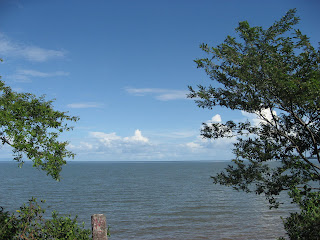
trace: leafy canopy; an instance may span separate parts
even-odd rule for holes
[[[66,112],[61,112],[53,109],[52,101],[46,101],[44,96],[38,98],[34,95],[30,93],[16,93],[0,79],[0,140],[3,145],[10,145],[12,148],[14,159],[23,165],[23,156],[33,161],[33,166],[45,171],[47,175],[51,175],[54,179],[59,180],[62,166],[66,164],[66,158],[74,157],[74,154],[66,149],[68,142],[58,140],[59,134],[65,131],[73,129],[67,125],[64,121],[77,121],[78,117],[69,116]]]
[[[189,98],[195,98],[199,107],[211,109],[218,105],[234,110],[239,110],[256,115],[259,120],[259,125],[248,121],[242,122],[228,121],[224,123],[204,123],[201,132],[203,137],[212,139],[223,138],[237,138],[233,151],[235,155],[234,164],[229,166],[222,172],[213,177],[214,183],[232,186],[236,189],[265,195],[273,208],[279,206],[276,196],[284,190],[289,190],[292,200],[300,206],[303,214],[308,212],[309,220],[320,222],[319,210],[315,211],[308,211],[305,206],[319,208],[315,203],[319,203],[320,159],[320,115],[320,52],[312,46],[308,37],[295,27],[299,20],[295,15],[296,9],[291,9],[282,18],[267,29],[260,27],[251,27],[247,21],[240,22],[236,30],[238,37],[227,36],[223,43],[215,47],[209,47],[206,43],[200,46],[203,51],[208,54],[208,57],[195,60],[198,67],[203,69],[214,83],[208,86],[198,85],[197,89],[190,87]],[[287,230],[289,231],[294,221],[289,220]],[[278,164],[267,164],[276,160]],[[313,160],[308,157],[313,156]]]

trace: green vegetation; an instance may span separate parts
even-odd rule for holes
[[[293,203],[297,205],[301,210],[284,220],[284,226],[290,239],[320,239],[320,211],[319,207],[320,195],[319,189],[320,171],[320,115],[320,67],[320,52],[311,45],[308,37],[295,27],[299,20],[296,16],[296,9],[288,11],[285,16],[268,28],[256,27],[251,27],[247,21],[240,22],[236,30],[238,37],[227,36],[224,42],[216,47],[210,47],[206,44],[201,44],[201,49],[207,53],[210,57],[195,60],[199,69],[203,68],[214,83],[208,86],[199,85],[195,91],[191,86],[189,98],[195,98],[199,107],[211,109],[216,106],[220,106],[235,110],[239,110],[257,115],[260,123],[228,121],[224,123],[203,123],[202,137],[213,139],[224,138],[237,138],[233,151],[235,155],[234,164],[230,165],[222,172],[213,177],[213,183],[231,186],[235,189],[260,194],[264,194],[269,201],[271,207],[278,207],[280,203],[278,196],[282,191],[287,191]],[[267,163],[272,161],[278,161],[277,168]],[[306,156],[314,156],[316,160],[311,160]]]
[[[33,161],[33,166],[44,171],[55,180],[60,180],[60,174],[62,166],[66,164],[65,158],[69,158],[75,155],[66,149],[68,142],[64,142],[58,141],[59,134],[72,129],[63,121],[78,121],[77,117],[68,116],[67,113],[54,110],[52,105],[52,101],[45,101],[44,97],[37,98],[35,95],[28,93],[19,93],[15,92],[2,81],[0,79],[0,139],[3,145],[7,144],[11,146],[14,155],[14,159],[22,166],[24,157]],[[91,231],[84,229],[84,226],[79,226],[77,222],[77,218],[72,219],[68,216],[64,217],[58,216],[58,213],[52,212],[52,219],[46,219],[42,216],[45,211],[36,201],[33,197],[27,205],[22,206],[15,214],[5,211],[0,206],[0,239],[4,239],[8,240],[13,239],[34,239],[38,240],[45,239],[75,239],[79,240],[90,239]]]
[[[64,121],[78,121],[77,117],[66,116],[66,112],[60,112],[53,109],[52,101],[45,101],[44,96],[38,98],[34,95],[30,93],[19,93],[12,91],[10,87],[6,86],[4,82],[0,80],[0,139],[3,145],[7,144],[11,146],[14,155],[14,159],[23,165],[23,157],[33,161],[33,166],[45,171],[55,179],[59,181],[62,166],[66,164],[65,158],[74,157],[74,154],[66,149],[68,142],[61,142],[57,139],[60,133],[73,129],[67,125]]]
[[[60,217],[58,215],[54,210],[52,213],[52,219],[46,219],[42,216],[45,211],[36,201],[36,199],[32,198],[27,205],[22,206],[18,211],[18,216],[12,215],[8,212],[0,211],[0,239],[24,239],[28,240],[35,239],[33,240],[44,239],[52,239],[85,240],[90,239],[91,231],[84,229],[84,224],[80,227],[77,222],[77,218],[71,219],[70,216]]]

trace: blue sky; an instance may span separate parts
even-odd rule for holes
[[[77,154],[75,160],[225,160],[232,158],[232,138],[213,141],[201,139],[200,134],[201,123],[209,121],[243,120],[252,116],[220,108],[209,110],[199,109],[193,101],[185,97],[188,85],[210,84],[210,81],[201,69],[197,69],[193,60],[204,56],[198,46],[203,42],[213,46],[221,43],[227,35],[235,35],[234,29],[240,21],[247,20],[252,25],[267,27],[280,18],[291,8],[297,8],[301,20],[299,28],[310,37],[315,46],[319,40],[320,3],[316,1],[287,0],[277,1],[214,1],[201,0],[197,1],[182,0],[172,1],[130,0],[123,1],[41,0],[0,0],[0,56],[5,60],[0,66],[0,74],[3,80],[16,91],[31,92],[39,96],[46,93],[47,99],[55,99],[54,108],[80,117],[73,131],[62,135],[62,139],[71,141],[69,148]],[[2,147],[2,159],[10,158],[9,148]]]

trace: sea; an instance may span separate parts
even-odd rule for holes
[[[135,239],[157,240],[164,239],[189,240],[204,239],[221,240],[254,239],[265,240],[285,236],[281,217],[287,217],[291,211],[295,211],[286,194],[279,196],[284,203],[277,209],[270,210],[268,203],[264,197],[251,193],[238,192],[230,187],[213,184],[211,177],[225,168],[230,162],[205,161],[121,162],[69,161],[63,169],[61,174],[62,178],[59,183],[43,172],[33,168],[31,162],[26,162],[20,169],[14,161],[0,161],[0,206],[9,211],[15,211],[32,197],[47,200],[43,206],[48,214],[55,210],[62,215],[78,216],[78,222],[84,222],[86,228],[91,228],[91,214],[105,214],[111,235],[110,240]]]

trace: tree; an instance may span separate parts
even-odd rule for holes
[[[66,149],[68,142],[58,140],[59,134],[65,131],[69,131],[73,128],[68,126],[64,121],[76,121],[80,118],[70,116],[65,112],[54,110],[52,105],[53,101],[46,101],[44,95],[38,98],[34,95],[30,93],[19,93],[15,92],[0,79],[0,139],[3,145],[7,144],[12,147],[14,158],[21,166],[24,162],[23,158],[25,157],[33,161],[33,166],[43,170],[55,180],[59,180],[62,166],[66,164],[65,158],[74,157],[74,154]],[[44,209],[43,210],[33,197],[28,205],[24,205],[17,211],[18,215],[6,211],[0,206],[0,239],[84,239],[82,240],[90,239],[91,231],[84,229],[84,223],[81,227],[77,222],[77,217],[71,220],[70,216],[59,217],[57,212],[52,212],[52,219],[47,219],[43,217]]]
[[[70,116],[65,112],[54,110],[52,105],[53,101],[46,101],[44,96],[38,97],[30,93],[16,93],[0,79],[0,139],[3,145],[11,145],[15,160],[23,165],[23,156],[33,161],[33,166],[45,171],[47,175],[51,175],[54,179],[59,180],[62,166],[66,164],[65,158],[73,158],[74,154],[66,149],[68,141],[58,141],[59,133],[73,129],[67,125],[64,121],[77,121],[79,117]]]
[[[320,171],[320,104],[320,52],[312,46],[308,37],[295,27],[299,21],[295,9],[291,9],[282,18],[267,29],[260,27],[251,27],[247,21],[240,22],[236,30],[238,37],[227,36],[224,42],[216,47],[209,47],[206,43],[200,46],[203,51],[207,53],[209,57],[195,60],[198,68],[203,68],[214,84],[207,86],[199,85],[196,90],[189,86],[190,92],[189,97],[194,98],[199,107],[212,109],[216,106],[220,106],[249,113],[255,114],[260,121],[256,124],[249,121],[242,122],[228,121],[224,123],[204,123],[201,133],[204,138],[216,139],[221,138],[237,138],[233,151],[235,155],[234,164],[229,165],[224,171],[212,177],[215,183],[234,187],[235,189],[265,195],[272,207],[278,207],[280,202],[277,196],[283,191],[287,191],[293,202],[301,208],[301,212],[293,214],[284,221],[287,234],[293,239],[319,239],[320,213],[319,207],[320,199],[319,189]],[[275,160],[278,164],[269,164]]]

